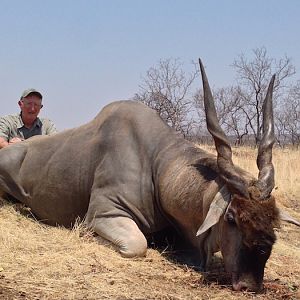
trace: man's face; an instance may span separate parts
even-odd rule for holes
[[[36,119],[42,107],[42,100],[37,95],[33,94],[29,94],[26,98],[22,98],[19,102],[19,105],[21,109],[22,114],[22,118],[34,120]]]

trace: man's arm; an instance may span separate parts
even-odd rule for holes
[[[9,144],[4,138],[0,137],[0,149],[1,149],[9,145]]]
[[[10,130],[12,125],[12,121],[9,116],[5,116],[7,117],[0,117],[0,149],[1,149],[9,145],[14,144],[18,142],[22,141],[22,138],[17,136],[13,137],[10,137]]]
[[[56,128],[56,127],[52,121],[48,119],[46,119],[45,122],[46,129],[45,134],[47,135],[51,135],[56,133],[59,131]]]
[[[9,145],[8,138],[9,131],[8,129],[7,122],[5,117],[1,117],[0,120],[0,149],[1,149]]]

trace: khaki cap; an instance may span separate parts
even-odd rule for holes
[[[39,96],[41,100],[43,98],[42,94],[38,91],[35,89],[31,88],[26,90],[22,93],[22,94],[20,99],[25,98],[30,94],[33,93]]]

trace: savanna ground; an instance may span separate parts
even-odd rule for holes
[[[122,258],[112,247],[105,242],[99,240],[79,224],[71,230],[46,226],[24,215],[24,210],[17,209],[17,205],[2,201],[0,211],[0,299],[186,299],[300,299],[300,229],[293,225],[283,224],[277,231],[278,239],[265,269],[264,292],[257,295],[247,292],[235,292],[231,290],[230,282],[224,272],[220,258],[218,254],[209,273],[204,274],[196,271],[184,263],[179,264],[169,258],[171,248],[157,249],[149,249],[146,258],[130,259]],[[276,188],[274,193],[277,197],[278,206],[284,208],[293,216],[300,219],[300,151],[275,149],[273,159],[276,171]],[[257,171],[255,163],[256,154],[254,149],[234,149],[234,162],[256,175]]]

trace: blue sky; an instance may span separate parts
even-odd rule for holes
[[[112,101],[131,98],[137,91],[142,77],[150,67],[156,65],[160,59],[180,58],[188,67],[191,61],[201,57],[206,67],[209,79],[213,87],[222,87],[236,83],[234,70],[230,65],[241,52],[250,57],[253,49],[265,46],[269,56],[279,59],[285,55],[291,58],[297,72],[293,79],[300,80],[300,0],[253,0],[249,1],[237,0],[160,1],[116,0],[105,1],[97,0],[54,0],[48,1],[26,0],[0,0],[0,62],[1,102],[0,116],[18,112],[17,102],[23,90],[33,86],[44,94],[44,107],[41,115],[51,118],[60,130],[81,125],[92,119],[102,107]]]

